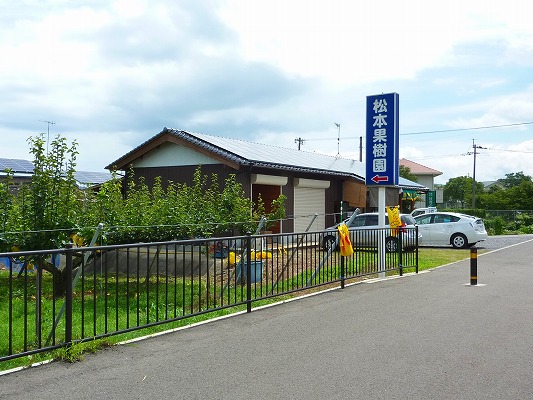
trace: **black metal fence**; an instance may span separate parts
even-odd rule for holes
[[[251,310],[253,303],[331,284],[340,284],[343,288],[345,283],[366,277],[397,273],[402,274],[406,271],[418,272],[418,231],[413,227],[413,234],[407,235],[398,232],[392,241],[396,246],[386,248],[375,244],[392,233],[389,229],[350,232],[354,253],[347,257],[341,256],[335,245],[327,244],[324,232],[246,236],[108,246],[102,246],[0,254],[0,362],[77,343],[176,321],[198,315],[238,306]],[[402,228],[404,233],[412,228]]]

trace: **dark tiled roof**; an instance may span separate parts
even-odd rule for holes
[[[288,170],[303,171],[316,173],[350,175],[364,180],[364,165],[358,161],[281,147],[242,140],[174,130],[167,130],[174,135],[179,137],[207,150],[241,164],[251,164],[259,166]]]
[[[304,151],[248,141],[198,133],[193,133],[181,130],[164,128],[162,132],[146,141],[119,159],[112,163],[106,168],[110,169],[115,165],[123,169],[127,161],[143,154],[143,148],[148,148],[150,143],[157,140],[165,135],[170,135],[208,153],[213,154],[240,165],[252,165],[280,170],[306,172],[328,175],[333,175],[349,177],[357,180],[364,181],[365,171],[365,164],[355,160]],[[400,178],[401,187],[423,190],[428,190],[423,185]]]

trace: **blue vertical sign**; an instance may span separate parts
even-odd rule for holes
[[[399,179],[399,95],[395,93],[367,96],[366,139],[366,186],[397,186]]]

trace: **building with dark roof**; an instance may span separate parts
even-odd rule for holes
[[[236,181],[241,184],[246,194],[255,202],[260,195],[267,206],[282,193],[287,199],[285,203],[287,218],[279,229],[283,232],[303,232],[314,219],[311,230],[321,230],[337,222],[341,213],[358,208],[365,210],[374,209],[378,204],[372,204],[373,196],[367,196],[367,189],[365,185],[365,165],[358,161],[241,140],[165,128],[162,131],[110,164],[105,168],[125,171],[126,175],[133,171],[136,179],[142,176],[150,187],[158,176],[164,183],[169,181],[191,184],[195,170],[200,166],[203,174],[216,174],[222,183],[231,174],[236,175]],[[387,205],[396,205],[399,201],[399,188],[388,188]],[[425,186],[400,178],[400,186],[422,191],[427,190]]]

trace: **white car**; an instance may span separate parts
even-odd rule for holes
[[[482,219],[464,214],[448,212],[433,212],[419,215],[414,218],[422,236],[421,245],[451,245],[455,248],[464,248],[470,246],[487,239],[488,235]]]
[[[436,212],[438,208],[434,207],[428,207],[426,208],[420,208],[414,209],[411,213],[410,212],[411,216],[415,217],[419,215]]]
[[[378,223],[378,213],[365,213],[355,216],[348,228],[351,233],[352,244],[354,248],[361,247],[376,247],[380,237]],[[411,249],[417,247],[421,239],[419,232],[417,241],[416,232],[415,221],[411,215],[407,214],[399,214],[403,225],[400,229],[400,233],[402,237],[402,248],[407,249]],[[335,226],[327,228],[322,240],[322,246],[324,250],[335,249],[338,243],[338,229],[339,223]],[[396,252],[398,248],[398,238],[390,235],[390,229],[387,215],[385,215],[386,230],[385,247],[387,252]],[[350,219],[347,219],[341,223],[349,224]]]

